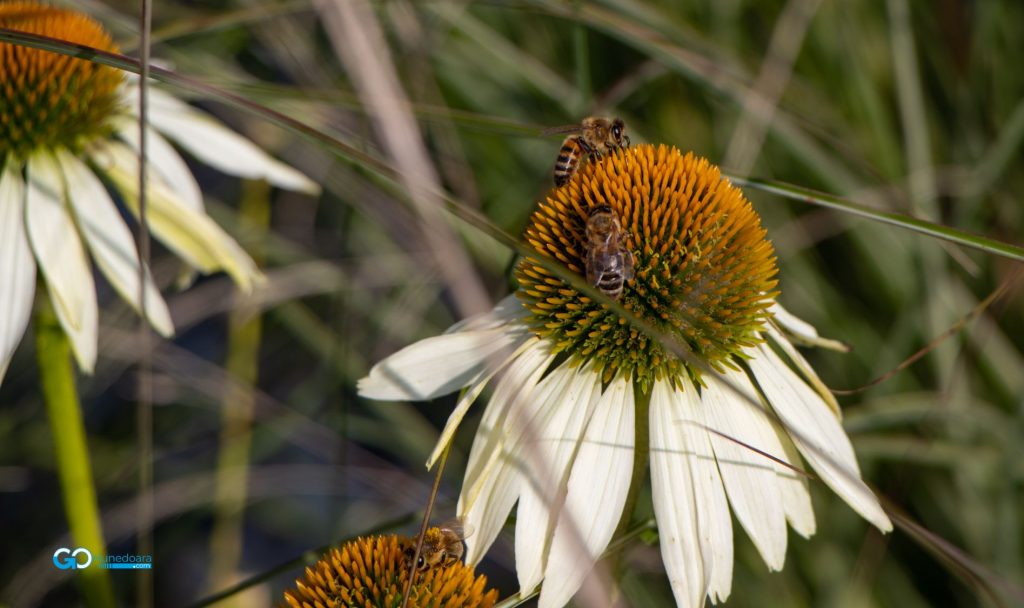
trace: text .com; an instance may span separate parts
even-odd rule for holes
[[[53,562],[56,567],[63,570],[78,570],[86,568],[93,564],[94,560],[90,551],[81,547],[73,549],[63,547],[56,550],[53,555]],[[152,555],[110,554],[97,560],[96,566],[106,569],[152,569]]]

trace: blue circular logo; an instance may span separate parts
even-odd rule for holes
[[[56,567],[63,570],[72,569],[82,569],[88,567],[92,562],[92,555],[87,549],[79,547],[73,550],[61,547],[53,555],[53,562]],[[84,563],[79,563],[78,555],[84,555],[85,559]]]

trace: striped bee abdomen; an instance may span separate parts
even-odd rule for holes
[[[579,166],[584,152],[579,135],[571,135],[565,139],[561,148],[555,164],[554,173],[554,181],[556,186],[561,186],[568,182],[575,173]]]

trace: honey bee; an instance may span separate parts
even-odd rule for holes
[[[437,567],[445,568],[461,560],[465,551],[464,540],[473,533],[460,519],[456,518],[442,523],[435,527],[428,528],[425,534],[421,551],[416,563],[416,569],[422,572]],[[405,559],[410,563],[414,556],[418,537],[411,539],[409,546],[404,549]]]
[[[619,118],[611,119],[591,116],[583,119],[580,124],[563,126],[545,130],[543,134],[571,133],[563,142],[554,169],[554,181],[557,186],[562,186],[574,175],[585,156],[600,160],[604,154],[609,153],[620,147],[629,147],[630,139],[625,133],[625,123]]]
[[[589,284],[595,287],[613,300],[617,300],[621,297],[625,283],[634,277],[634,258],[632,253],[625,245],[626,234],[622,227],[618,215],[607,205],[600,205],[590,210],[587,218],[584,248],[586,278]]]

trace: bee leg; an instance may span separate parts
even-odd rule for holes
[[[578,134],[575,138],[577,143],[582,151],[586,154],[592,154],[597,151],[589,145],[584,137]]]
[[[630,139],[628,135],[623,135],[622,139],[623,143],[621,147],[626,148],[630,147],[631,143]]]

